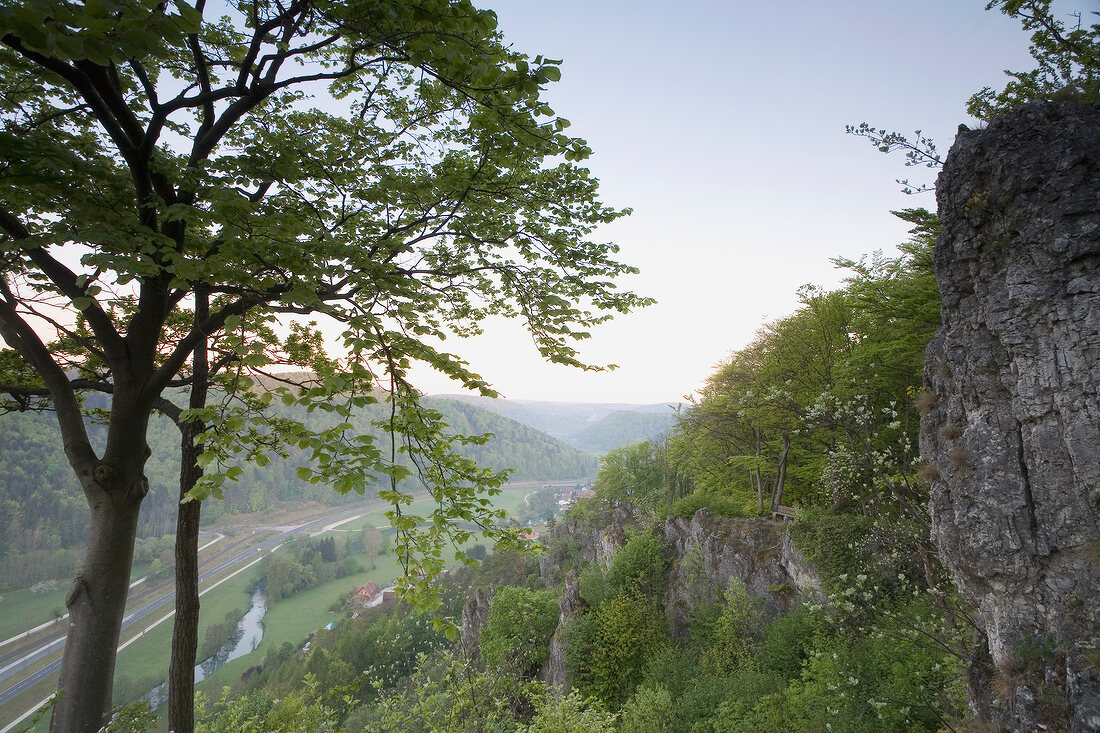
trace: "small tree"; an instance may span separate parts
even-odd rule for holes
[[[559,613],[559,604],[554,592],[550,590],[534,591],[518,587],[503,587],[498,590],[492,601],[485,628],[479,642],[482,659],[491,667],[509,666],[521,675],[532,674],[545,659],[548,653],[548,643],[557,625]]]
[[[1082,103],[1100,104],[1100,23],[1089,24],[1081,12],[1075,13],[1076,23],[1065,23],[1051,10],[1052,0],[990,0],[986,9],[998,9],[1007,16],[1019,19],[1024,29],[1031,32],[1031,54],[1037,66],[1028,72],[1005,71],[1011,79],[999,93],[987,86],[970,98],[967,110],[973,116],[986,120],[1015,108],[1027,101],[1061,96],[1079,99]],[[1093,10],[1091,16],[1100,17],[1100,12]]]
[[[623,214],[596,201],[597,182],[575,163],[590,152],[540,98],[541,88],[560,77],[556,62],[512,52],[495,31],[495,16],[463,0],[237,3],[210,12],[204,2],[97,4],[27,0],[0,14],[0,202],[0,335],[19,359],[5,359],[4,391],[21,410],[48,402],[56,413],[66,454],[88,501],[92,524],[87,557],[67,599],[71,621],[52,728],[68,731],[98,730],[110,708],[113,661],[122,621],[139,506],[149,489],[144,473],[148,419],[176,386],[217,385],[227,397],[214,407],[197,398],[180,419],[201,428],[189,445],[201,444],[204,475],[187,496],[201,500],[241,473],[240,457],[263,462],[289,440],[314,459],[299,474],[344,492],[382,486],[406,566],[438,573],[445,543],[470,536],[448,519],[473,520],[506,545],[522,545],[478,494],[504,480],[455,454],[467,439],[448,436],[439,414],[423,408],[407,374],[415,362],[426,362],[469,389],[493,391],[464,361],[438,348],[445,335],[478,333],[482,318],[497,314],[524,318],[539,350],[552,361],[584,367],[572,344],[592,326],[646,302],[612,283],[633,269],[612,259],[616,248],[587,239],[594,227]],[[98,451],[88,439],[80,395],[86,389],[111,394],[106,445]],[[389,444],[348,432],[351,411],[385,399]],[[409,476],[416,475],[438,500],[429,530],[407,512]],[[270,408],[279,400],[332,415],[320,429],[275,419]],[[324,355],[318,328],[286,321],[307,313],[340,329],[339,357]],[[311,378],[290,384],[267,369],[277,363],[311,370]],[[405,590],[424,603],[428,586],[413,575]],[[211,359],[188,364],[209,344]]]
[[[384,550],[384,536],[376,527],[365,527],[362,533],[362,541],[363,551],[370,559],[372,569],[376,568],[377,558]]]

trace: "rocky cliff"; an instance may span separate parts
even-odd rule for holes
[[[702,509],[689,520],[676,517],[667,519],[661,533],[670,568],[666,595],[663,599],[670,635],[681,638],[688,637],[691,618],[695,612],[720,601],[732,577],[739,579],[751,594],[763,598],[768,616],[787,611],[805,596],[824,602],[820,581],[813,568],[799,555],[790,538],[787,525],[763,519],[732,519],[711,516],[706,509]],[[572,520],[560,524],[554,529],[549,556],[542,561],[543,578],[550,587],[556,586],[560,568],[552,557],[563,547],[572,547],[571,552],[587,562],[597,562],[605,571],[624,542],[624,527],[615,521],[603,527]],[[539,673],[540,680],[566,689],[568,674],[563,644],[565,627],[580,611],[581,601],[576,573],[570,571],[564,574],[558,626],[549,644],[549,654]],[[468,618],[464,612],[463,627],[465,633]],[[613,518],[621,520],[630,515],[622,514]]]
[[[480,657],[480,649],[479,644],[481,631],[486,627],[492,598],[491,594],[480,588],[469,596],[464,604],[459,627],[460,631],[460,646],[465,658],[475,660]]]
[[[701,509],[689,520],[671,516],[664,525],[664,538],[671,565],[665,609],[670,634],[675,637],[685,637],[694,611],[720,600],[731,579],[738,578],[750,593],[763,599],[769,616],[789,610],[799,598],[808,595],[823,601],[820,581],[813,569],[798,553],[790,539],[786,524],[762,519],[731,519],[711,516],[706,509]]]
[[[560,522],[551,530],[544,541],[551,549],[551,553],[540,559],[540,574],[547,587],[554,587],[563,582],[562,564],[570,565],[579,560],[598,563],[605,572],[610,565],[612,559],[625,542],[624,526],[631,523],[633,519],[628,511],[620,509],[593,520],[583,520],[571,519]]]
[[[1100,409],[1100,109],[1066,103],[1032,103],[978,131],[962,131],[950,151],[936,188],[943,230],[935,249],[935,266],[942,297],[942,327],[926,353],[926,386],[935,397],[921,427],[921,450],[935,477],[931,489],[932,533],[942,559],[966,599],[976,607],[997,672],[993,696],[1000,701],[999,725],[1015,729],[1100,731]]]
[[[578,579],[575,572],[571,571],[566,574],[564,582],[563,595],[559,605],[559,618],[557,627],[549,643],[548,655],[539,672],[539,679],[548,684],[554,685],[564,690],[568,690],[567,664],[565,656],[564,637],[564,631],[568,623],[576,614],[580,600]]]

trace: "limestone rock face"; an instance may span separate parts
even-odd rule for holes
[[[585,561],[598,563],[605,572],[609,568],[614,556],[625,543],[624,525],[630,522],[629,512],[616,512],[608,517],[608,522],[603,526],[596,526],[586,521],[568,520],[558,523],[549,535],[552,540],[565,540],[574,545],[578,557]],[[540,561],[540,576],[547,587],[555,587],[563,580],[560,567],[553,557],[542,557]]]
[[[481,632],[487,625],[487,620],[492,600],[492,596],[484,590],[479,588],[467,598],[463,608],[460,624],[460,643],[466,658],[473,660],[478,659],[480,655],[479,642]]]
[[[577,607],[580,602],[578,577],[575,572],[570,571],[565,575],[563,596],[559,606],[559,619],[557,627],[549,643],[548,655],[539,672],[539,679],[546,683],[560,688],[564,694],[569,692],[564,644],[564,631],[568,623],[577,612]]]
[[[796,551],[784,524],[761,519],[733,519],[714,517],[702,508],[689,520],[670,516],[664,527],[665,545],[672,560],[665,609],[670,635],[685,638],[693,612],[719,601],[732,578],[739,578],[751,595],[763,598],[768,616],[788,610],[796,603],[800,595],[811,594],[822,600],[820,581],[813,569]]]
[[[951,571],[964,597],[978,609],[995,666],[1011,682],[1020,682],[1002,724],[1019,730],[1044,724],[1049,730],[1100,731],[1100,672],[1095,667],[1100,641],[1100,314],[1100,110],[1071,102],[1033,103],[992,122],[987,129],[959,133],[936,185],[942,232],[935,249],[936,274],[942,296],[942,327],[926,353],[926,386],[936,397],[921,426],[921,452],[938,475],[931,487],[932,534],[943,563]],[[1043,650],[1038,684],[1063,696],[1064,705],[1029,705],[1036,685],[1021,676],[1037,650]]]

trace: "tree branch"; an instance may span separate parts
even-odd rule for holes
[[[124,154],[133,150],[134,145],[123,128],[110,112],[110,107],[87,78],[76,68],[56,59],[26,48],[18,36],[11,33],[3,36],[0,41],[21,55],[43,68],[56,74],[69,83],[85,100],[95,116],[118,148]]]
[[[281,288],[270,291],[264,295],[256,294],[243,297],[221,308],[202,323],[195,326],[177,345],[151,377],[142,392],[148,396],[159,395],[184,365],[198,343],[223,328],[227,319],[231,316],[242,316],[252,308],[279,297],[285,291]]]
[[[77,285],[77,277],[70,269],[54,258],[41,246],[23,250],[35,265],[50,279],[63,295],[74,301],[79,298],[90,298],[93,302],[81,311],[108,354],[121,346],[122,341],[110,318],[94,299],[87,295],[86,286]],[[30,238],[31,234],[15,215],[5,209],[0,209],[0,227],[16,241]],[[12,299],[13,304],[18,301],[13,294]]]
[[[83,420],[81,407],[67,376],[51,355],[48,349],[31,327],[16,311],[18,300],[11,291],[5,279],[0,278],[0,336],[29,362],[42,378],[54,402],[67,456],[77,476],[87,475],[97,459],[91,446]]]

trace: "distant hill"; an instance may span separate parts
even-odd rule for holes
[[[563,441],[579,449],[601,453],[650,438],[669,428],[675,421],[676,404],[652,404],[555,402],[499,398],[495,399],[472,395],[447,394],[439,396],[449,400],[469,403],[525,424]]]
[[[12,413],[0,415],[0,590],[20,585],[3,566],[14,557],[46,552],[69,573],[72,561],[57,554],[62,549],[83,546],[87,537],[87,509],[85,500],[66,459],[53,413]],[[484,445],[468,445],[464,452],[485,467],[514,469],[513,479],[544,480],[585,478],[595,475],[597,458],[522,423],[463,401],[429,397],[425,402],[443,414],[454,433],[471,434],[493,433],[495,437]],[[359,500],[358,495],[340,496],[327,486],[300,481],[295,469],[306,462],[303,455],[293,448],[287,460],[274,459],[266,466],[246,465],[241,479],[226,486],[226,500],[208,500],[203,507],[204,520],[211,521],[224,512],[265,510],[278,502],[316,501],[332,505]],[[149,442],[152,454],[146,468],[151,490],[143,503],[138,532],[142,537],[174,532],[179,475],[179,432],[163,417],[155,416],[150,425]],[[374,405],[355,416],[353,422],[360,433],[381,433],[371,422],[384,417],[385,406]],[[105,426],[89,423],[88,430],[95,446],[103,445]],[[327,418],[319,411],[306,416],[304,412],[294,416],[319,425]],[[88,404],[105,406],[104,397],[90,394]]]
[[[618,410],[589,425],[578,433],[566,439],[569,444],[586,451],[604,453],[612,449],[629,445],[651,438],[669,429],[676,421],[675,413],[670,410],[665,412],[646,412],[631,410]]]
[[[467,434],[493,433],[494,438],[484,446],[469,446],[470,455],[482,465],[498,468],[514,468],[514,479],[564,479],[594,476],[597,466],[597,458],[570,444],[518,420],[463,401],[440,397],[428,397],[425,402],[444,414],[447,422],[456,433]]]

